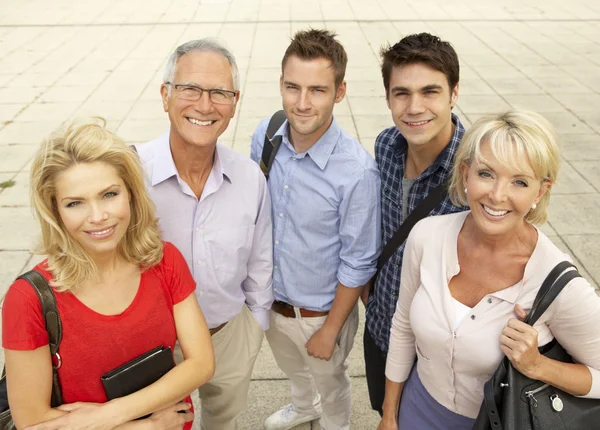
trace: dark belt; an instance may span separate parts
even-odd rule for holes
[[[293,306],[287,303],[275,300],[273,304],[271,309],[275,312],[285,317],[292,318],[296,317]],[[319,317],[328,315],[329,312],[324,312],[309,310],[310,309],[299,308],[300,315],[303,317]]]
[[[229,322],[226,322],[214,328],[209,329],[211,336],[215,335],[217,333],[223,328],[225,327],[225,325]]]

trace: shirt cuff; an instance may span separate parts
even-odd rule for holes
[[[252,315],[264,331],[268,330],[269,326],[269,310],[261,310],[263,309],[259,310],[251,311]]]
[[[337,278],[340,283],[349,288],[356,288],[364,285],[375,275],[376,271],[376,267],[366,270],[359,270],[353,269],[344,264],[342,264],[338,270]]]
[[[589,366],[587,366],[591,374],[592,378],[592,385],[590,391],[585,395],[581,396],[577,396],[577,397],[593,399],[600,399],[600,370],[598,370]]]
[[[385,376],[390,380],[398,383],[405,382],[408,378],[413,365],[408,366],[399,364],[393,362],[388,358],[386,362],[385,372]]]

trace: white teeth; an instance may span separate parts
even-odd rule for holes
[[[491,209],[484,205],[484,210],[488,213],[494,216],[502,216],[508,213],[508,211],[496,211]]]
[[[112,227],[111,227],[107,229],[106,230],[94,232],[90,232],[90,234],[95,235],[102,235],[107,233],[111,231],[112,229]]]
[[[203,121],[197,120],[193,118],[189,118],[189,121],[197,125],[206,126],[212,125],[211,124],[215,121]]]
[[[419,126],[427,123],[428,122],[430,121],[428,120],[424,121],[418,122],[409,122],[408,124],[412,126]]]

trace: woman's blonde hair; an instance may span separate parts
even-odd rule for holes
[[[519,170],[524,170],[529,162],[538,180],[555,184],[559,169],[560,157],[556,134],[550,123],[539,114],[529,111],[512,109],[500,114],[487,115],[477,120],[464,135],[457,150],[449,190],[449,196],[454,204],[460,206],[467,205],[467,199],[461,166],[470,166],[474,159],[486,162],[481,153],[481,146],[483,142],[489,142],[492,153],[503,164]],[[525,219],[533,224],[542,224],[546,221],[550,195],[549,188],[537,204],[536,208],[529,211]]]
[[[59,131],[53,134],[43,142],[33,161],[30,174],[30,185],[31,205],[40,223],[41,229],[41,242],[38,248],[39,253],[48,255],[48,267],[53,276],[52,285],[61,291],[71,290],[77,287],[83,282],[95,276],[97,268],[94,262],[81,246],[66,230],[59,214],[56,201],[56,181],[58,176],[74,165],[87,163],[102,162],[113,167],[126,186],[130,197],[131,219],[125,235],[118,245],[118,251],[125,260],[147,268],[157,264],[162,258],[163,246],[155,215],[155,208],[146,191],[141,167],[136,153],[125,145],[123,141],[105,128],[106,122],[100,118],[95,118],[103,124],[74,122],[64,131]]]

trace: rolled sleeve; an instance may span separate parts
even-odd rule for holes
[[[247,263],[248,275],[242,285],[247,305],[264,330],[268,329],[268,317],[264,319],[264,315],[267,314],[273,302],[272,277],[273,261],[272,229],[270,208],[271,204],[269,194],[264,176],[259,175],[261,193],[260,198],[261,199],[259,211],[257,215],[252,243],[251,253]]]
[[[593,368],[590,366],[586,365],[590,372],[592,376],[592,385],[590,391],[585,395],[579,397],[585,398],[596,399],[600,399],[600,370]]]
[[[341,240],[340,263],[337,275],[339,282],[348,287],[353,288],[359,287],[365,284],[375,275],[381,246],[380,178],[379,173],[373,162],[373,167],[366,168],[363,172],[349,188],[340,205],[340,224],[339,231]]]
[[[422,252],[419,248],[418,223],[410,233],[406,243],[401,273],[401,280],[400,293],[391,325],[389,350],[388,352],[385,373],[387,378],[395,382],[403,382],[407,380],[414,363],[416,354],[415,337],[410,324],[410,310],[413,298],[420,284],[420,269]]]
[[[555,314],[548,322],[548,326],[557,340],[573,358],[576,362],[586,365],[590,371],[592,378],[592,385],[590,391],[585,395],[580,397],[587,398],[600,399],[600,333],[597,329],[600,325],[600,298],[596,294],[593,287],[583,278],[576,278],[569,283],[556,299],[558,303]]]

